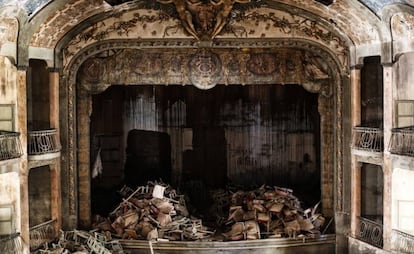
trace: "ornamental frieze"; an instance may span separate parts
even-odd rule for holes
[[[123,49],[109,54],[102,53],[98,56],[87,59],[82,65],[78,74],[78,83],[85,89],[92,93],[100,93],[112,84],[121,84],[128,85],[141,84],[164,85],[172,84],[193,85],[201,89],[209,89],[218,84],[302,84],[304,88],[313,93],[320,93],[325,96],[331,96],[332,71],[321,57],[304,50],[294,49],[257,49],[241,50],[235,49],[231,50],[225,49],[177,49],[173,52],[169,50],[153,49],[140,50],[136,49]],[[103,55],[110,55],[104,59]]]

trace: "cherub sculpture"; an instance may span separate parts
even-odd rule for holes
[[[164,4],[168,4],[173,3],[175,6],[178,13],[180,19],[185,30],[193,36],[199,41],[199,37],[196,32],[194,26],[191,12],[187,10],[187,1],[191,3],[192,4],[201,4],[201,0],[157,0],[159,3]]]
[[[248,3],[251,1],[249,0],[210,0],[210,3],[215,6],[219,7],[218,12],[216,16],[216,21],[215,26],[211,34],[211,38],[213,38],[218,35],[226,24],[226,20],[232,9],[234,4],[237,2],[238,3]]]
[[[226,24],[226,20],[232,9],[235,3],[240,3],[244,4],[252,2],[250,0],[209,0],[209,2],[202,0],[158,0],[156,1],[162,4],[174,4],[184,29],[191,35],[198,40],[200,40],[200,36],[208,39],[212,39],[219,34]]]

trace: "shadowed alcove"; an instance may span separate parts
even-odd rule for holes
[[[307,92],[303,87],[296,85],[280,85],[218,86],[209,90],[201,90],[191,86],[160,86],[141,85],[137,86],[112,86],[104,92],[93,96],[93,109],[91,117],[91,125],[92,163],[99,149],[102,162],[102,172],[92,180],[92,212],[110,211],[117,202],[109,198],[124,184],[134,188],[147,182],[160,179],[178,188],[189,196],[191,204],[200,212],[205,211],[210,206],[209,191],[233,185],[243,189],[251,189],[265,184],[291,188],[308,205],[315,205],[321,198],[320,175],[320,117],[318,111],[318,95]]]

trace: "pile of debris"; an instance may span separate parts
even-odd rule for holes
[[[263,186],[258,189],[251,191],[236,191],[231,195],[229,213],[226,225],[231,226],[231,230],[223,234],[227,240],[260,239],[260,238],[303,237],[310,237],[315,238],[321,234],[320,230],[326,219],[319,213],[317,213],[319,203],[313,207],[305,210],[302,209],[298,198],[294,196],[291,189],[276,187]]]
[[[261,239],[259,238],[306,237],[315,238],[321,235],[321,228],[325,223],[325,219],[318,211],[319,202],[314,207],[304,210],[298,198],[293,195],[293,191],[287,188],[264,186],[251,191],[217,191],[212,194],[215,204],[210,213],[217,216],[217,226],[215,230],[210,230],[202,224],[202,220],[190,216],[186,205],[184,196],[177,194],[176,190],[164,183],[148,182],[147,186],[141,186],[134,190],[125,185],[119,192],[124,199],[107,218],[96,216],[93,228],[108,236],[125,239],[148,240],[162,239],[171,241],[184,240],[211,240],[215,241],[232,240]],[[216,230],[224,234],[215,234]]]
[[[190,216],[186,206],[184,196],[178,195],[176,191],[167,184],[154,182],[150,182],[145,186],[141,186],[134,190],[129,187],[125,186],[119,191],[124,200],[111,212],[107,218],[95,216],[93,227],[105,234],[112,235],[117,238],[127,239],[146,240],[164,239],[169,240],[198,240],[208,238],[214,235],[215,232],[209,230],[203,225],[201,220]]]
[[[70,254],[68,253],[83,254],[95,253],[104,254],[123,254],[125,253],[122,246],[118,240],[113,240],[109,234],[109,236],[95,231],[88,231],[75,230],[73,231],[60,231],[60,235],[56,242],[49,243],[45,243],[40,249],[33,250],[29,253],[38,254]]]
[[[179,194],[167,184],[154,182],[148,182],[147,186],[141,186],[134,190],[125,185],[119,192],[122,197],[122,202],[110,213],[108,217],[96,216],[93,223],[93,228],[90,232],[77,230],[62,232],[58,242],[43,250],[39,250],[39,253],[87,253],[120,254],[124,253],[119,239],[185,241],[191,240],[224,241],[250,240],[263,238],[302,237],[317,238],[321,233],[321,228],[325,222],[325,218],[318,211],[319,202],[314,207],[304,210],[301,206],[300,201],[293,195],[293,191],[286,188],[263,186],[252,191],[230,190],[217,190],[211,195],[215,202],[209,213],[216,215],[216,227],[214,231],[210,230],[202,224],[202,220],[190,216],[186,206],[185,197]],[[326,231],[333,219],[324,227]]]

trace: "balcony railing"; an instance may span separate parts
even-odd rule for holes
[[[358,222],[359,226],[357,234],[358,239],[368,243],[379,248],[383,248],[383,226],[377,222],[371,221],[367,219],[362,217],[358,217]]]
[[[392,241],[393,251],[397,252],[398,253],[414,253],[414,236],[397,230],[393,230],[392,235]]]
[[[61,149],[60,141],[59,140],[58,133],[56,129],[49,129],[51,130],[31,131],[28,134],[28,154],[31,155],[40,155],[59,152]]]
[[[353,127],[352,142],[352,148],[355,149],[368,151],[373,152],[382,152],[384,147],[383,136],[383,130],[379,128],[361,127]]]
[[[20,141],[19,137],[20,135],[21,134],[16,132],[0,131],[0,160],[7,160],[20,157],[22,154],[22,150]]]
[[[16,234],[13,234],[5,236],[0,236],[0,253],[5,254],[21,254],[22,252],[22,245],[21,238],[19,233],[14,233]]]
[[[30,250],[35,250],[47,243],[53,242],[57,237],[57,231],[56,233],[55,227],[56,219],[54,219],[32,227],[30,229]]]
[[[414,126],[409,126],[411,127],[396,128],[392,129],[392,134],[389,148],[391,153],[401,155],[409,156],[414,157]]]

